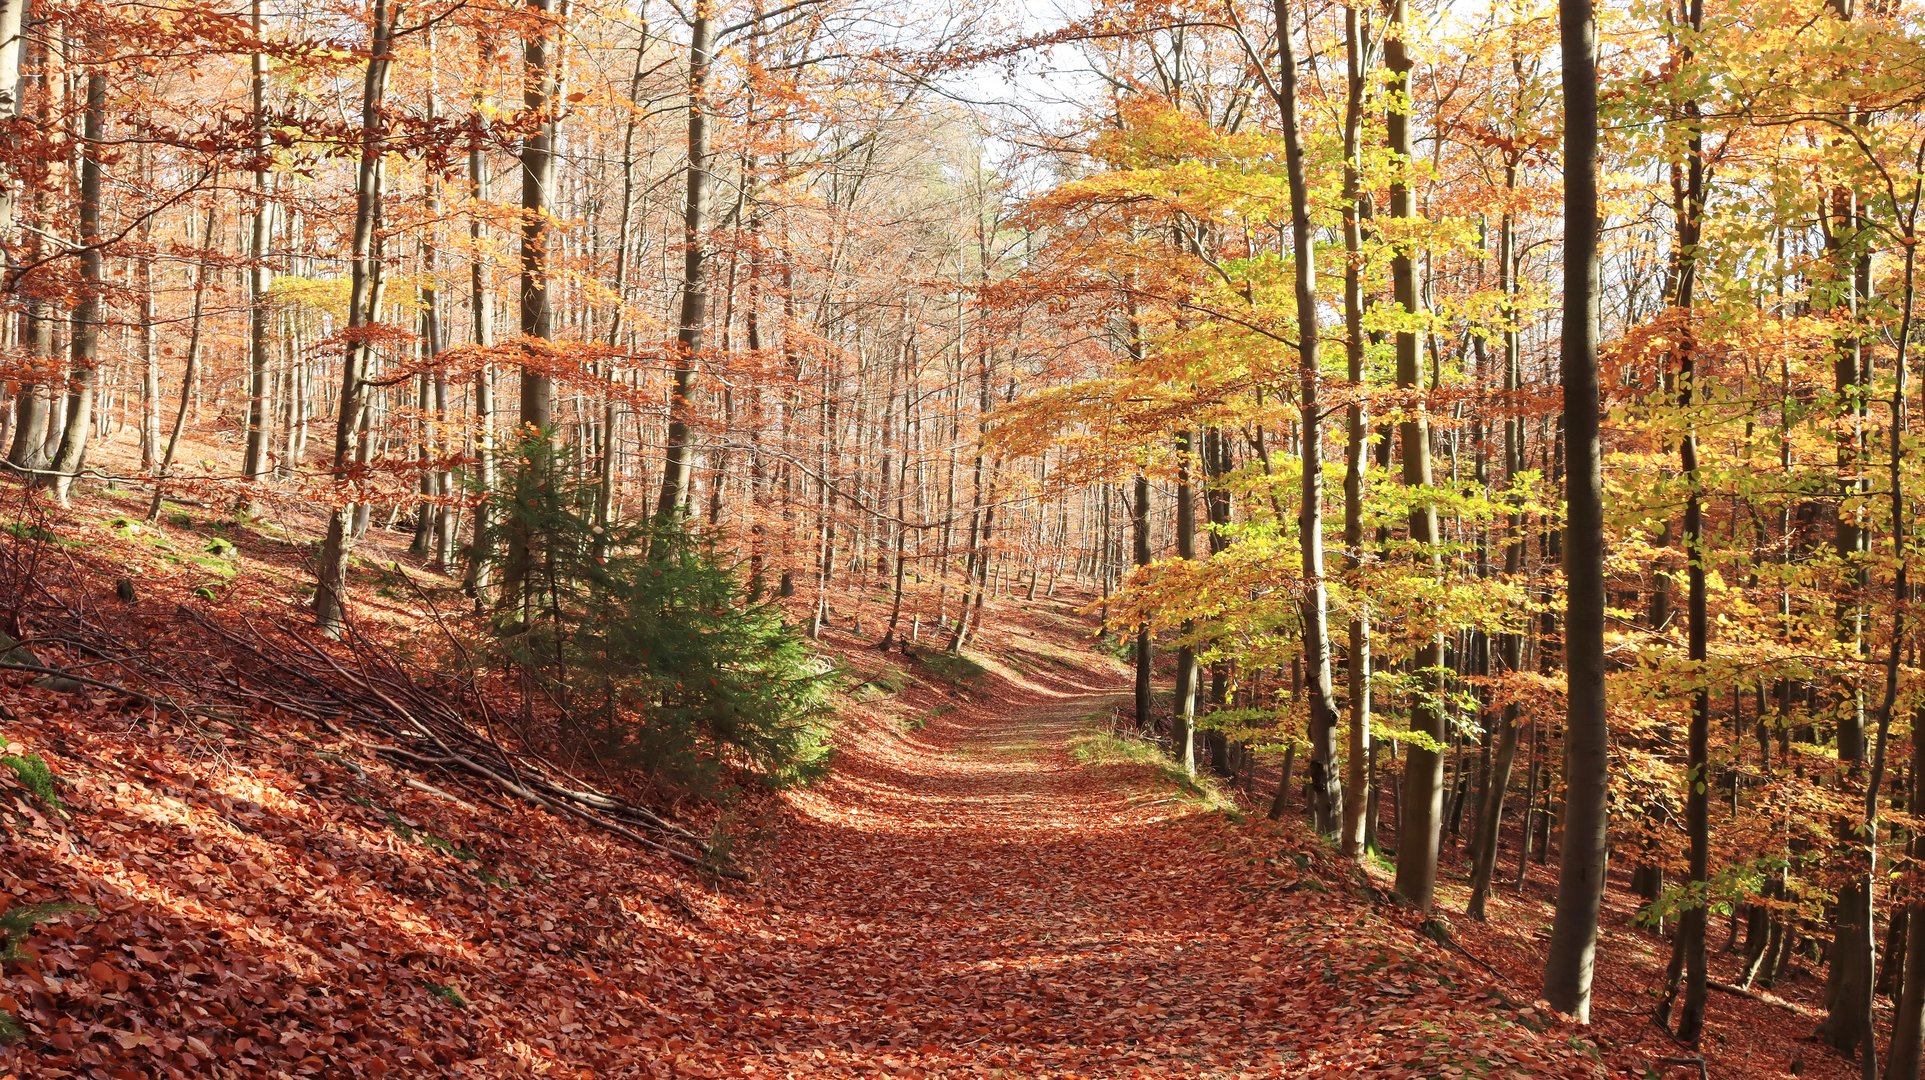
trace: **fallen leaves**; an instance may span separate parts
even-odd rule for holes
[[[1461,988],[1471,976],[1345,891],[1345,870],[1318,853],[1278,860],[1303,837],[1164,800],[1154,769],[1081,767],[1064,750],[1115,676],[1093,657],[1049,686],[975,686],[968,703],[922,687],[896,700],[929,716],[915,731],[856,712],[830,780],[742,812],[760,815],[769,843],[757,884],[716,892],[599,830],[537,811],[500,812],[423,793],[352,746],[291,718],[259,721],[272,740],[224,738],[205,729],[128,724],[105,702],[22,711],[6,736],[50,763],[72,817],[28,813],[34,801],[0,785],[0,892],[20,904],[71,902],[93,909],[41,924],[0,976],[0,1006],[19,1018],[25,1037],[0,1051],[0,1069],[35,1075],[1078,1076],[1437,1075],[1464,1062],[1493,1062],[1508,1075],[1594,1076],[1597,1062],[1545,1022],[1537,1031]]]

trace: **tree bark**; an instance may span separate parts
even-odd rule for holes
[[[254,207],[247,274],[248,286],[249,354],[246,432],[242,473],[250,483],[266,478],[270,428],[268,390],[271,330],[269,296],[273,278],[269,261],[273,218],[268,168],[271,157],[266,115],[266,57],[259,43],[263,30],[261,0],[252,0],[250,11],[251,29],[257,43],[250,57],[250,122],[252,129],[254,161],[251,170]]]
[[[0,121],[10,120],[20,114],[22,107],[20,64],[23,28],[29,0],[0,0]],[[14,225],[14,214],[17,191],[15,179],[4,167],[0,167],[0,246],[11,242]]]
[[[1920,1080],[1921,1066],[1925,1061],[1925,899],[1914,897],[1906,908],[1908,925],[1901,987],[1894,1012],[1886,1069],[1888,1080]],[[1911,757],[1911,773],[1913,778],[1912,813],[1920,810],[1919,787],[1921,778],[1925,778],[1925,739],[1918,735],[1925,717],[1915,710]],[[1910,852],[1915,859],[1925,856],[1925,836],[1913,836]]]
[[[1171,756],[1187,775],[1195,775],[1195,698],[1199,674],[1195,648],[1189,639],[1195,625],[1187,619],[1182,626],[1183,642],[1179,646],[1170,740]],[[1186,560],[1195,560],[1195,495],[1193,485],[1193,434],[1186,430],[1178,435],[1176,442],[1178,476],[1176,488],[1175,536],[1178,558]]]
[[[1491,769],[1484,800],[1479,805],[1473,847],[1471,894],[1466,910],[1469,916],[1484,921],[1488,898],[1494,878],[1504,805],[1514,765],[1520,719],[1516,705],[1507,703],[1501,711],[1495,736]],[[1507,209],[1500,225],[1499,257],[1500,290],[1504,297],[1505,389],[1512,395],[1521,389],[1521,342],[1516,323],[1516,228],[1514,215]],[[1504,562],[1505,576],[1513,580],[1522,572],[1525,537],[1522,516],[1514,511],[1507,516]],[[1506,479],[1514,483],[1524,470],[1523,417],[1514,415],[1505,419],[1505,449]],[[1500,638],[1499,655],[1507,673],[1517,673],[1522,667],[1523,635],[1509,632]],[[1506,163],[1506,194],[1515,191],[1518,164],[1515,157]]]
[[[696,0],[692,19],[688,74],[687,158],[683,230],[684,260],[679,302],[677,339],[672,361],[672,386],[665,443],[663,476],[655,516],[663,524],[678,521],[687,514],[693,459],[690,422],[693,406],[693,390],[707,313],[708,262],[707,217],[709,180],[708,82],[711,60],[713,11],[709,0]]]
[[[1153,642],[1148,622],[1139,622],[1134,640],[1134,702],[1136,727],[1141,734],[1154,731],[1155,721],[1153,714]],[[1150,524],[1150,483],[1147,475],[1139,471],[1133,480],[1132,523],[1132,552],[1134,565],[1139,568],[1147,567],[1151,563]]]
[[[1704,666],[1708,653],[1706,546],[1703,518],[1703,489],[1695,424],[1689,416],[1695,400],[1696,373],[1694,295],[1705,178],[1702,133],[1697,125],[1698,107],[1695,99],[1684,104],[1685,119],[1691,126],[1682,185],[1678,190],[1675,306],[1682,321],[1678,354],[1678,403],[1686,413],[1686,426],[1680,445],[1680,462],[1688,486],[1682,537],[1687,561],[1687,654],[1694,676],[1687,756],[1686,827],[1689,846],[1687,880],[1701,892],[1709,883],[1709,737],[1711,702]],[[1679,1041],[1695,1045],[1703,1029],[1708,977],[1706,947],[1709,911],[1705,903],[1693,903],[1682,911],[1676,944],[1683,957],[1684,997],[1676,1031]],[[1686,0],[1692,31],[1702,27],[1702,0]],[[1688,64],[1693,53],[1687,45],[1681,59]]]
[[[191,307],[185,365],[177,408],[169,437],[156,469],[156,479],[146,519],[150,522],[159,520],[165,487],[187,418],[192,390],[198,379],[202,356],[202,326],[209,272],[207,261],[204,257],[196,269]],[[207,211],[202,237],[203,246],[211,244],[218,210],[211,206]],[[191,222],[187,229],[191,241]]]
[[[1449,736],[1440,700],[1443,647],[1442,636],[1432,635],[1419,646],[1411,661],[1420,688],[1411,703],[1410,730],[1415,739],[1408,748],[1400,804],[1395,893],[1403,902],[1420,911],[1429,911],[1433,903],[1442,815],[1443,747]],[[1400,163],[1391,184],[1390,209],[1392,217],[1407,222],[1415,217],[1409,174],[1413,146],[1408,111],[1394,106],[1387,115],[1388,146]],[[1399,425],[1403,484],[1421,492],[1432,487],[1429,424],[1421,405]],[[1409,534],[1430,574],[1442,575],[1436,505],[1420,496],[1409,513]],[[1386,64],[1396,88],[1407,93],[1413,65],[1404,40],[1408,23],[1408,0],[1394,0],[1385,50]],[[1394,300],[1404,312],[1414,315],[1420,310],[1415,254],[1404,241],[1395,250],[1392,271]],[[1406,390],[1422,389],[1418,334],[1405,328],[1395,338],[1397,386]]]
[[[1314,828],[1326,836],[1337,833],[1342,816],[1343,790],[1336,769],[1338,716],[1332,681],[1323,534],[1323,441],[1320,357],[1321,334],[1315,278],[1315,245],[1298,112],[1297,65],[1286,2],[1277,0],[1274,7],[1279,54],[1276,98],[1281,117],[1291,209],[1295,300],[1298,329],[1301,489],[1299,524],[1300,566],[1304,581],[1300,604],[1303,621],[1303,653],[1309,714],[1309,798]]]
[[[557,64],[550,47],[560,40],[552,16],[553,0],[527,0],[526,7],[536,20],[523,42],[523,111],[532,128],[521,144],[520,161],[522,178],[519,267],[519,328],[528,348],[553,339],[555,298],[551,280],[550,223],[554,184],[554,150],[559,110]],[[554,382],[547,357],[529,357],[521,366],[519,418],[522,429],[552,434]],[[507,547],[501,603],[526,606],[535,542],[525,519],[518,516],[507,521]]]
[[[484,360],[475,371],[473,388],[475,483],[482,497],[474,508],[469,561],[465,585],[478,607],[485,606],[493,582],[494,544],[492,513],[487,499],[496,488],[494,432],[494,365]],[[493,345],[493,297],[488,286],[488,270],[484,253],[486,233],[480,208],[489,198],[487,168],[483,140],[485,95],[477,90],[470,121],[468,159],[469,194],[476,208],[469,218],[470,260],[470,298],[473,344],[485,350]],[[478,70],[485,70],[492,59],[493,47],[485,35],[477,38]]]
[[[104,63],[94,63],[86,75],[78,223],[81,243],[79,299],[72,316],[71,352],[72,384],[60,445],[51,464],[51,489],[58,502],[68,504],[74,483],[84,465],[90,436],[94,425],[93,409],[98,376],[97,368],[100,327],[104,318],[103,239],[100,229],[103,143],[106,111],[107,78]],[[89,40],[98,61],[98,39]]]
[[[1366,352],[1363,273],[1363,219],[1368,207],[1362,189],[1362,130],[1368,71],[1373,67],[1375,50],[1358,7],[1346,7],[1346,80],[1343,201],[1345,354],[1352,399],[1347,407],[1344,494],[1344,567],[1354,578],[1362,569],[1365,555],[1364,500],[1368,458],[1369,417],[1364,398]],[[1370,620],[1361,589],[1356,589],[1348,635],[1346,678],[1348,690],[1347,772],[1348,800],[1344,805],[1340,846],[1344,856],[1361,861],[1366,851],[1369,768],[1371,753]]]
[[[1599,295],[1597,157],[1598,145],[1596,31],[1592,0],[1559,0],[1559,16],[1564,102],[1565,267],[1562,352],[1563,424],[1568,457],[1567,516],[1561,544],[1567,585],[1565,629],[1567,681],[1564,831],[1556,909],[1544,981],[1544,997],[1555,1008],[1588,1023],[1596,941],[1607,865],[1608,725],[1605,694],[1603,544],[1599,379],[1597,347]]]
[[[360,159],[357,171],[356,206],[352,245],[347,341],[343,363],[332,466],[340,502],[331,513],[318,567],[315,612],[317,624],[327,633],[338,633],[345,618],[347,563],[358,505],[349,496],[359,436],[367,416],[369,347],[365,330],[377,319],[384,283],[377,239],[382,197],[384,140],[383,110],[390,60],[390,43],[400,7],[387,0],[373,0],[370,54],[364,78]]]

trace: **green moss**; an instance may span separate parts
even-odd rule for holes
[[[223,580],[231,579],[238,573],[237,569],[232,562],[222,558],[206,556],[189,556],[185,562],[206,571]]]
[[[519,887],[517,883],[506,877],[492,872],[484,868],[477,868],[475,872],[478,879],[484,883],[505,890],[513,891]]]
[[[11,769],[34,796],[40,802],[57,811],[65,809],[57,792],[58,779],[42,757],[35,753],[23,756],[0,755],[0,763]]]

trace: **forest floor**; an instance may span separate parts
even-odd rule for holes
[[[1253,821],[1223,791],[1187,780],[1112,723],[1125,670],[1090,646],[1091,621],[1070,598],[996,601],[978,648],[960,660],[933,649],[878,653],[873,596],[838,609],[823,644],[846,665],[834,769],[813,787],[748,795],[720,816],[684,805],[688,821],[727,830],[749,882],[710,880],[575,820],[419,783],[346,733],[278,713],[240,724],[176,721],[98,685],[65,692],[34,685],[33,672],[0,671],[0,753],[46,767],[0,773],[0,1077],[321,1075],[1161,1077],[1693,1075],[1661,1060],[1679,1053],[1620,1004],[1643,1008],[1662,950],[1616,912],[1600,983],[1601,1026],[1576,1030],[1533,1003],[1545,911],[1540,885],[1500,900],[1491,928],[1456,926],[1478,959],[1425,938],[1420,919],[1384,900],[1381,877],[1342,863],[1295,821]],[[139,497],[108,495],[72,514],[13,524],[0,538],[9,558],[33,545],[35,582],[57,606],[187,676],[226,664],[182,628],[188,605],[218,621],[300,619],[307,546],[296,529],[205,505],[170,504],[159,524],[137,523]],[[1722,997],[1713,1002],[1711,1076],[1780,1076],[1844,1076],[1847,1063],[1807,1047],[1809,1007]],[[394,638],[431,632],[411,611],[418,595],[454,599],[452,585],[405,560],[405,536],[377,533],[355,584],[365,622]],[[119,575],[139,583],[137,602],[114,597]]]
[[[1539,1031],[1551,1018],[1494,996],[1454,963],[1428,955],[1414,935],[1332,891],[1323,867],[1277,843],[1272,829],[1244,827],[1219,799],[1105,733],[1108,699],[1073,692],[958,710],[898,738],[868,740],[823,787],[796,798],[767,880],[765,928],[721,959],[750,991],[727,1015],[738,1055],[728,1075],[1297,1076],[1366,1072],[1417,1075],[1592,1075],[1596,1067],[1585,1047]]]

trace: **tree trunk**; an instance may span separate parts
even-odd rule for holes
[[[209,272],[208,261],[203,257],[196,269],[191,308],[185,366],[179,399],[169,438],[158,464],[154,489],[146,518],[150,523],[160,518],[165,487],[186,421],[193,387],[198,380],[202,354],[202,326]],[[212,244],[218,209],[211,206],[207,211],[202,237],[203,246]],[[188,228],[191,241],[191,223]]]
[[[708,243],[706,234],[709,175],[708,87],[713,11],[708,0],[696,0],[692,17],[688,77],[687,160],[683,230],[684,260],[679,304],[677,341],[672,360],[672,387],[665,444],[664,469],[655,517],[662,523],[677,521],[686,514],[693,461],[690,424],[694,380],[707,312]]]
[[[373,0],[371,49],[364,79],[360,160],[357,171],[356,208],[352,244],[348,326],[332,463],[338,504],[332,511],[320,558],[315,599],[316,623],[328,634],[338,633],[345,618],[348,555],[358,506],[349,497],[358,441],[368,412],[367,375],[370,351],[365,330],[377,317],[384,285],[377,236],[381,211],[384,143],[383,109],[390,59],[390,40],[400,10],[387,0]]]
[[[269,303],[272,275],[269,261],[273,215],[268,178],[271,155],[266,116],[266,55],[257,47],[250,57],[250,118],[255,159],[251,170],[254,208],[247,275],[248,287],[249,355],[246,433],[242,473],[250,483],[266,478],[270,429],[268,394],[271,313]],[[252,0],[250,10],[251,28],[256,40],[262,36],[262,0]]]
[[[1894,1013],[1886,1069],[1888,1080],[1920,1080],[1921,1066],[1925,1061],[1925,900],[1915,897],[1905,910],[1908,924],[1901,986]],[[1925,738],[1918,737],[1925,716],[1915,710],[1911,758],[1911,770],[1914,786],[1911,810],[1916,814],[1920,809],[1919,782],[1925,775]],[[1925,836],[1915,835],[1910,843],[1913,859],[1925,856]]]
[[[1344,567],[1353,577],[1363,569],[1365,552],[1364,502],[1368,455],[1369,418],[1364,398],[1366,346],[1363,316],[1362,219],[1368,208],[1362,189],[1362,132],[1367,76],[1374,63],[1374,48],[1370,45],[1360,10],[1346,7],[1346,89],[1344,137],[1343,234],[1345,251],[1344,309],[1347,374],[1353,397],[1346,409],[1346,444],[1344,494]],[[1347,780],[1349,798],[1344,807],[1340,846],[1344,856],[1361,861],[1367,851],[1369,760],[1372,756],[1370,618],[1358,589],[1357,610],[1349,625],[1346,676],[1348,687]]]
[[[160,354],[156,324],[154,271],[155,257],[152,224],[150,219],[140,226],[141,251],[134,261],[139,312],[141,379],[140,450],[142,471],[153,474],[161,454],[159,417],[160,381]],[[151,186],[153,181],[152,154],[143,148],[140,165],[142,184]]]
[[[1432,635],[1420,645],[1411,661],[1423,692],[1413,695],[1409,730],[1419,739],[1408,746],[1401,798],[1395,888],[1397,896],[1416,910],[1429,911],[1433,903],[1442,815],[1443,746],[1448,738],[1445,713],[1438,703],[1443,655],[1442,636]],[[1389,148],[1400,164],[1391,184],[1390,211],[1393,218],[1409,223],[1415,216],[1408,172],[1412,161],[1411,121],[1405,107],[1393,107],[1386,118]],[[1421,405],[1399,425],[1403,484],[1420,492],[1432,487],[1429,424]],[[1430,574],[1442,576],[1436,506],[1421,494],[1409,513],[1410,536]],[[1408,19],[1408,0],[1393,0],[1392,27],[1385,44],[1386,63],[1396,87],[1407,92],[1413,65],[1404,41]],[[1413,315],[1420,310],[1415,255],[1406,243],[1395,250],[1392,271],[1394,300],[1402,310]],[[1397,386],[1408,391],[1422,388],[1418,334],[1405,328],[1395,336]]]
[[[20,114],[22,106],[20,90],[20,60],[22,49],[22,36],[28,0],[0,0],[0,121],[8,121]],[[13,177],[7,169],[0,167],[0,247],[9,244],[13,238],[16,191]]]
[[[45,445],[50,422],[52,385],[43,375],[40,380],[20,383],[17,392],[16,418],[8,459],[8,466],[36,481],[34,473],[46,466]],[[40,296],[29,296],[25,304],[20,327],[28,355],[36,361],[35,368],[40,371],[50,368],[54,349],[54,319],[49,302]],[[46,225],[47,184],[35,184],[30,194],[30,213],[36,228],[29,234],[26,249],[28,261],[37,261],[43,257],[47,239],[41,234]],[[35,120],[43,126],[49,122],[51,111],[48,92],[43,81],[41,91],[35,95]]]
[[[1154,730],[1155,722],[1153,714],[1153,644],[1148,622],[1142,622],[1137,625],[1134,646],[1134,698],[1136,729],[1145,734]],[[1150,525],[1150,483],[1147,475],[1139,471],[1133,480],[1132,523],[1132,552],[1134,565],[1139,568],[1147,567],[1151,562]]]
[[[105,312],[103,289],[104,240],[100,231],[103,142],[106,110],[107,79],[104,62],[91,65],[86,76],[78,224],[81,243],[79,300],[73,312],[71,344],[72,387],[62,436],[51,466],[51,487],[56,498],[65,506],[84,463],[92,429],[100,328]],[[89,43],[98,60],[98,41]]]
[[[1680,445],[1680,460],[1687,484],[1683,537],[1687,564],[1687,655],[1694,677],[1691,718],[1689,723],[1686,784],[1686,828],[1689,843],[1688,880],[1700,894],[1709,884],[1709,767],[1710,689],[1703,669],[1708,653],[1706,546],[1703,523],[1703,482],[1700,474],[1696,428],[1689,416],[1695,399],[1696,364],[1694,298],[1701,215],[1705,196],[1703,141],[1697,101],[1689,99],[1682,108],[1690,128],[1682,186],[1677,191],[1676,306],[1682,317],[1677,371],[1679,405],[1686,415],[1686,426]],[[1684,962],[1684,996],[1676,1033],[1678,1040],[1695,1046],[1703,1030],[1708,978],[1706,948],[1709,911],[1705,902],[1689,904],[1680,915],[1677,944]],[[1692,32],[1702,30],[1703,0],[1686,0]],[[1693,53],[1689,44],[1683,48],[1682,62],[1689,65]]]
[[[475,483],[482,497],[474,508],[470,553],[465,585],[479,607],[484,605],[493,582],[494,552],[493,520],[488,498],[496,488],[495,470],[493,365],[485,360],[476,368],[473,387]],[[470,194],[476,209],[470,214],[470,300],[474,345],[485,350],[493,345],[493,298],[488,287],[484,248],[486,232],[480,207],[488,201],[488,180],[483,138],[485,96],[477,91],[470,122],[468,164]],[[484,36],[477,39],[479,70],[486,70],[492,58],[492,46]]]
[[[1313,825],[1321,835],[1336,834],[1342,817],[1343,791],[1336,769],[1336,733],[1338,718],[1331,672],[1323,533],[1323,418],[1320,397],[1320,326],[1315,274],[1315,243],[1298,115],[1296,58],[1286,2],[1277,0],[1274,7],[1279,54],[1275,97],[1281,116],[1291,208],[1295,298],[1298,329],[1301,487],[1299,526],[1300,564],[1304,580],[1301,606],[1303,621],[1303,654],[1309,714],[1309,796]]]
[[[1600,415],[1597,344],[1599,299],[1597,159],[1598,125],[1595,21],[1592,0],[1559,0],[1559,14],[1564,102],[1565,271],[1562,340],[1563,428],[1568,453],[1567,516],[1562,542],[1567,588],[1565,628],[1567,683],[1564,831],[1555,917],[1544,981],[1544,996],[1553,1007],[1588,1023],[1595,948],[1606,871],[1608,771],[1608,723],[1605,694],[1603,546]]]
[[[1183,643],[1179,645],[1170,740],[1171,756],[1187,775],[1194,775],[1195,767],[1194,737],[1195,695],[1199,673],[1194,645],[1189,640],[1195,625],[1187,619],[1182,626]],[[1193,483],[1193,434],[1185,430],[1176,439],[1178,477],[1176,489],[1175,536],[1178,557],[1188,561],[1196,558],[1195,537],[1196,528]]]
[[[527,0],[526,7],[533,17],[533,27],[523,41],[523,110],[533,127],[522,141],[520,157],[522,180],[519,267],[519,326],[524,338],[545,342],[553,339],[554,315],[549,228],[554,185],[554,146],[558,116],[556,59],[550,55],[550,46],[561,39],[552,16],[553,0]],[[521,364],[519,420],[523,429],[551,433],[554,384],[547,357],[530,357]],[[525,592],[533,569],[534,543],[526,519],[518,516],[508,522],[507,558],[503,573],[502,603],[526,606]]]
[[[1520,718],[1516,705],[1506,704],[1500,714],[1485,799],[1479,805],[1473,849],[1472,891],[1466,914],[1481,921],[1486,918],[1486,905],[1494,878],[1504,805],[1514,764]],[[1505,389],[1513,395],[1521,389],[1521,339],[1516,323],[1516,229],[1514,216],[1507,208],[1500,227],[1499,260],[1500,290],[1504,298]],[[1505,451],[1506,479],[1514,482],[1524,470],[1524,421],[1519,415],[1505,418]],[[1514,580],[1522,572],[1525,537],[1522,515],[1512,511],[1506,522],[1504,567],[1507,578]],[[1523,659],[1523,635],[1508,632],[1500,638],[1499,653],[1507,675],[1520,672]],[[1518,163],[1513,157],[1506,165],[1506,194],[1515,191]]]

